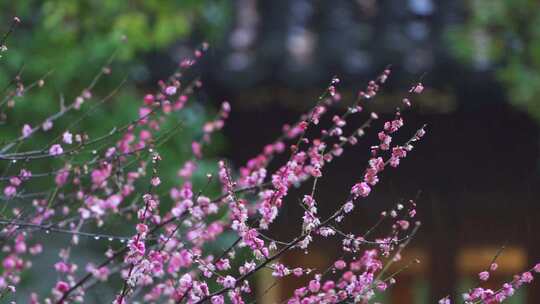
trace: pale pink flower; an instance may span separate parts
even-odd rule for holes
[[[69,175],[69,170],[63,169],[58,172],[55,178],[55,182],[58,186],[62,186],[67,182]]]
[[[355,197],[356,198],[360,196],[362,197],[366,197],[370,194],[371,190],[370,186],[365,182],[361,182],[356,184],[352,187],[351,192]]]
[[[532,282],[534,278],[533,277],[531,273],[530,272],[526,272],[521,275],[521,281],[525,283],[529,283]]]
[[[421,94],[423,92],[424,88],[423,84],[421,83],[416,84],[418,85],[413,86],[413,88],[411,88],[410,92],[412,93]]]
[[[55,144],[51,146],[49,150],[49,154],[53,156],[57,156],[62,154],[63,153],[63,149],[60,144]]]
[[[55,287],[56,290],[62,293],[64,293],[68,291],[69,289],[70,288],[68,283],[64,281],[58,281]]]
[[[439,300],[438,304],[451,304],[451,301],[448,297],[440,300]]]
[[[16,187],[20,185],[22,182],[20,178],[18,177],[11,177],[9,180],[11,185],[16,186]]]
[[[214,304],[224,304],[225,302],[223,296],[219,295],[218,295],[211,297],[211,303]]]
[[[489,272],[485,271],[478,273],[478,275],[480,280],[482,281],[486,281],[488,280],[490,275]]]
[[[345,268],[346,266],[346,262],[342,260],[338,260],[334,263],[334,267],[337,269],[341,269],[340,270]]]
[[[223,287],[228,288],[234,288],[236,284],[236,279],[233,277],[229,275],[224,278],[222,283]]]
[[[154,103],[155,99],[153,95],[152,94],[149,94],[145,95],[144,99],[144,103],[147,105],[152,105]]]
[[[169,86],[165,89],[165,93],[170,96],[171,95],[172,95],[176,94],[177,90],[178,89],[174,86]]]
[[[151,180],[151,184],[155,187],[157,187],[160,183],[161,185],[161,181],[159,177],[153,177]]]
[[[148,226],[144,224],[140,223],[136,225],[136,229],[139,234],[145,234],[148,230]]]
[[[42,128],[45,132],[46,131],[50,130],[53,126],[53,124],[51,120],[47,120],[42,124]]]
[[[314,293],[319,291],[321,286],[319,281],[317,280],[311,280],[309,283],[309,290]]]
[[[25,124],[22,129],[22,135],[25,139],[26,138],[30,136],[32,132],[32,128],[29,124]]]
[[[195,157],[200,158],[202,157],[202,148],[201,144],[195,141],[193,142],[192,143],[192,151],[195,156]]]
[[[67,131],[63,133],[63,142],[67,144],[72,144],[73,140],[73,135],[68,131]]]
[[[4,195],[9,198],[14,197],[17,191],[15,186],[10,185],[4,188]]]

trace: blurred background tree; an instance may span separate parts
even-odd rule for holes
[[[164,79],[174,71],[180,59],[192,54],[193,46],[205,41],[215,41],[220,37],[231,13],[227,1],[162,1],[158,0],[130,1],[59,0],[43,1],[1,1],[0,6],[0,23],[6,31],[13,16],[17,16],[23,21],[7,41],[8,50],[0,60],[0,86],[5,87],[20,72],[25,86],[49,73],[42,88],[31,90],[26,97],[14,97],[12,101],[18,105],[12,109],[5,103],[0,109],[5,121],[1,121],[0,138],[8,140],[20,135],[23,124],[28,123],[33,126],[59,110],[61,98],[68,105],[86,88],[112,55],[116,54],[110,74],[100,81],[91,92],[94,97],[92,101],[100,100],[127,79],[111,101],[99,107],[90,118],[82,122],[74,132],[85,132],[92,136],[97,136],[129,121],[138,115],[137,110],[142,101],[143,90],[153,92],[157,80]],[[208,103],[202,97],[188,109],[180,135],[184,140],[174,140],[164,147],[163,155],[177,163],[188,156],[189,148],[185,140],[197,135],[203,120],[210,117],[201,104]],[[71,122],[68,114],[67,118],[56,122],[51,132],[61,132]],[[33,143],[34,147],[46,145],[51,135],[38,133]],[[176,176],[171,165],[165,174],[170,177]],[[99,123],[94,122],[99,117]]]
[[[478,70],[491,71],[506,89],[509,101],[514,105],[526,111],[539,122],[540,120],[540,86],[536,85],[540,82],[540,2],[533,0],[502,1],[482,0],[464,1],[467,16],[463,23],[456,26],[449,31],[449,44],[462,63],[471,65]]]
[[[158,0],[128,1],[59,0],[43,1],[0,1],[0,26],[2,34],[7,30],[14,15],[22,20],[7,42],[8,51],[2,53],[0,60],[0,89],[13,85],[12,80],[20,72],[22,81],[27,86],[47,75],[44,85],[33,89],[21,97],[16,96],[7,102],[0,103],[0,141],[8,141],[20,136],[23,124],[39,125],[48,117],[60,110],[62,99],[68,106],[88,86],[113,54],[115,58],[110,67],[111,73],[103,77],[92,90],[92,98],[83,105],[82,111],[86,111],[118,87],[120,87],[111,100],[96,108],[90,116],[70,131],[74,133],[85,133],[95,138],[110,131],[115,126],[122,126],[137,117],[144,93],[156,91],[156,80],[167,78],[175,70],[180,59],[192,55],[194,47],[204,41],[212,42],[218,40],[229,18],[228,1],[162,1]],[[206,106],[211,103],[204,94],[196,94],[182,114],[183,123],[179,131],[160,151],[167,164],[160,168],[163,182],[169,185],[178,182],[177,171],[182,163],[191,156],[191,140],[200,136],[202,123],[213,118],[214,108]],[[15,148],[21,151],[31,150],[48,145],[53,136],[61,134],[67,126],[80,116],[81,112],[68,114],[54,123],[53,127],[49,132],[38,131],[30,143]],[[81,259],[99,260],[100,247],[97,242],[88,244],[89,250],[77,253]],[[35,173],[56,170],[59,165],[53,162],[35,162],[30,169]],[[22,290],[35,288],[42,285],[38,276],[24,276]],[[205,172],[213,172],[214,161],[202,165],[194,181],[205,183]],[[41,179],[27,190],[50,189],[54,183],[54,178]],[[37,264],[50,265],[58,258],[52,254],[45,254]],[[51,246],[63,247],[66,240],[58,236],[48,241]],[[219,136],[206,153],[211,155],[222,145]],[[97,292],[95,297],[110,297],[114,292],[113,288]],[[119,234],[129,234],[120,223],[114,223]],[[55,275],[44,267],[37,272]],[[164,125],[163,129],[171,128],[170,124]],[[42,292],[47,292],[47,287],[43,286]],[[211,193],[215,189],[206,189]],[[102,301],[96,298],[96,304]]]

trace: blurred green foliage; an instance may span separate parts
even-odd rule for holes
[[[179,1],[149,0],[133,1],[71,0],[17,0],[13,1],[0,1],[0,36],[7,31],[13,16],[18,16],[22,21],[6,42],[8,51],[2,53],[0,60],[0,90],[7,86],[19,71],[26,86],[48,74],[43,87],[33,89],[23,96],[13,98],[14,107],[8,107],[6,103],[0,105],[0,112],[6,115],[4,120],[0,121],[0,142],[9,141],[21,135],[21,127],[27,123],[35,127],[60,109],[60,100],[64,99],[66,105],[71,104],[92,81],[113,53],[117,54],[111,68],[112,73],[102,78],[92,91],[93,98],[85,103],[80,111],[71,112],[54,123],[54,128],[47,132],[39,131],[31,140],[15,148],[19,151],[39,149],[51,144],[51,139],[59,135],[84,113],[117,88],[120,88],[111,99],[93,110],[91,114],[68,130],[73,133],[85,133],[94,139],[138,117],[138,109],[142,104],[142,96],[147,92],[154,92],[157,86],[149,76],[150,65],[163,66],[147,60],[150,56],[162,58],[163,62],[173,62],[168,53],[178,42],[192,47],[203,41],[213,42],[221,38],[231,13],[229,0],[185,0]],[[204,120],[212,119],[216,109],[207,109],[196,100],[196,95],[188,102],[189,106],[176,118],[183,123],[168,143],[158,149],[164,161],[160,169],[164,190],[179,182],[176,173],[185,160],[191,156],[191,141],[199,137]],[[27,167],[35,173],[47,172],[58,168],[62,162],[48,161],[39,161],[22,165],[18,163],[10,168],[1,165],[2,172],[17,173],[19,166]],[[214,161],[200,162],[200,169],[194,178],[196,188],[200,189],[206,182],[206,173],[215,171]],[[26,186],[26,192],[39,191],[53,187],[54,178],[45,178]],[[32,276],[24,276],[23,290],[42,285],[41,278]],[[157,71],[152,70],[152,76],[166,79],[177,66],[170,66]],[[204,150],[207,155],[213,155],[222,144],[222,137],[214,138],[214,144]],[[91,243],[93,249],[83,254],[92,256],[91,260],[100,260],[98,245]],[[123,223],[110,223],[118,227],[117,234],[129,234]],[[167,120],[162,126],[163,132],[175,126],[174,120]],[[40,264],[50,266],[56,257],[47,255]],[[217,191],[217,184],[206,188],[208,196]],[[56,241],[51,246],[61,247],[63,243]],[[42,291],[46,293],[50,286],[43,285]]]
[[[454,28],[449,34],[449,41],[455,54],[467,64],[487,64],[495,69],[496,76],[504,86],[510,100],[516,106],[526,111],[540,123],[540,86],[536,85],[540,82],[540,2],[535,0],[476,0],[463,2],[467,5],[469,15],[463,24]]]
[[[211,41],[219,39],[230,17],[229,1],[191,0],[174,1],[152,0],[137,1],[65,0],[19,0],[0,2],[0,30],[2,34],[7,30],[13,16],[18,16],[22,21],[7,41],[8,50],[0,60],[0,88],[6,87],[18,72],[22,71],[23,82],[27,85],[39,79],[50,72],[43,87],[32,89],[26,96],[13,98],[16,107],[10,108],[3,105],[0,109],[7,117],[0,129],[0,139],[4,141],[20,136],[23,124],[37,125],[60,109],[60,100],[64,99],[66,104],[70,104],[85,89],[113,53],[117,53],[110,75],[103,77],[92,91],[93,99],[82,107],[90,107],[118,87],[123,80],[127,80],[110,101],[99,107],[71,132],[84,132],[95,137],[105,133],[115,126],[120,126],[137,117],[143,94],[137,87],[156,88],[155,84],[149,82],[147,55],[159,53],[167,62],[167,52],[175,43],[182,42],[193,46],[189,39],[199,42],[203,39]],[[190,139],[197,135],[204,119],[210,118],[203,107],[195,106],[186,110],[184,117],[186,121],[175,139],[165,146],[163,152],[178,164],[188,155]],[[54,124],[54,128],[48,133],[39,132],[30,145],[18,147],[21,151],[47,145],[52,137],[62,132],[81,112],[68,115]],[[151,71],[163,79],[176,67],[172,65],[168,71]],[[172,171],[164,174],[174,175]],[[166,168],[172,170],[172,166]]]

